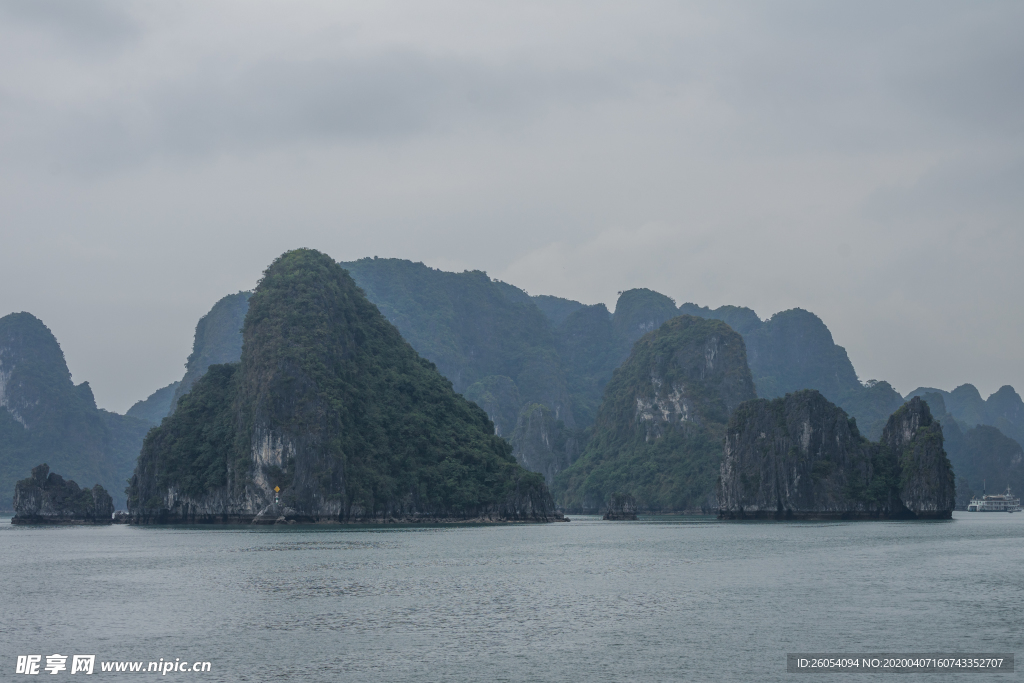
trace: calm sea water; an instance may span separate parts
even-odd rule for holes
[[[721,523],[705,518],[658,518],[637,522],[609,522],[578,516],[570,524],[426,528],[287,527],[283,528],[24,528],[0,519],[2,595],[0,680],[13,680],[17,654],[96,654],[98,660],[210,660],[213,671],[203,674],[168,673],[163,680],[244,681],[792,681],[822,677],[786,673],[786,652],[1013,652],[1024,657],[1024,514],[958,514],[952,523]],[[1020,668],[1013,675],[923,674],[913,680],[1021,680]],[[156,679],[156,674],[99,673],[93,680]],[[873,680],[907,676],[874,673]],[[851,681],[841,673],[823,678]]]

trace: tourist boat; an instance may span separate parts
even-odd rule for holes
[[[1006,492],[1002,494],[984,495],[980,498],[975,498],[971,500],[966,511],[977,512],[1013,512],[1020,511],[1020,499],[1012,495],[1008,486]]]

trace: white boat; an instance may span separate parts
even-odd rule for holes
[[[975,498],[971,500],[966,511],[975,512],[1013,512],[1020,511],[1020,499],[1012,495],[1008,486],[1006,492],[1002,494],[984,495],[980,498]]]

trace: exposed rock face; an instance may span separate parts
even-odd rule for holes
[[[900,518],[949,519],[956,499],[953,472],[943,448],[942,429],[932,418],[927,404],[916,397],[891,415],[878,444],[862,438],[854,420],[816,391],[800,391],[775,400],[758,399],[741,405],[729,420],[718,493],[720,517],[731,519],[813,519],[818,518],[863,519]]]
[[[610,496],[608,508],[603,517],[604,520],[618,521],[634,521],[638,520],[637,511],[637,505],[635,500],[632,495],[615,493]]]
[[[98,483],[91,489],[82,489],[73,481],[66,481],[55,473],[50,473],[48,465],[42,464],[32,469],[32,477],[17,482],[14,497],[15,515],[12,519],[12,524],[111,524],[114,508],[111,496]]]
[[[744,343],[740,335],[720,321],[680,315],[638,340],[629,359],[617,370],[608,385],[590,441],[580,458],[556,477],[553,488],[558,501],[567,511],[600,513],[613,491],[634,496],[640,510],[655,512],[679,512],[705,509],[716,510],[715,483],[721,458],[721,445],[729,415],[740,403],[755,398],[753,381],[747,366]]]
[[[433,364],[419,357],[341,268],[326,255],[310,250],[297,250],[281,256],[270,266],[250,300],[243,330],[241,364],[213,365],[181,400],[175,412],[147,436],[129,492],[129,509],[136,523],[341,522],[438,521],[553,521],[559,517],[541,476],[518,467],[507,443],[494,434],[494,426],[479,407],[455,393]]]
[[[578,454],[578,446],[575,438],[562,421],[557,419],[554,412],[545,405],[534,403],[524,407],[519,415],[515,431],[512,437],[513,454],[521,465],[529,470],[543,474],[549,484],[557,473],[567,468]]]
[[[488,415],[494,424],[496,435],[510,440],[515,429],[522,402],[515,382],[507,376],[490,375],[471,385],[464,393],[465,397],[480,406]]]

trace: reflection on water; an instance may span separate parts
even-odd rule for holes
[[[186,528],[175,527],[25,528],[0,520],[0,564],[4,575],[3,665],[12,671],[17,654],[96,653],[97,661],[183,658],[214,662],[204,681],[459,681],[786,680],[786,652],[861,652],[1019,651],[1024,630],[1024,515],[957,513],[955,522],[720,523],[708,517],[654,517],[635,522],[604,522],[596,517],[575,517],[572,523],[530,526]],[[932,674],[929,681],[955,679]]]

